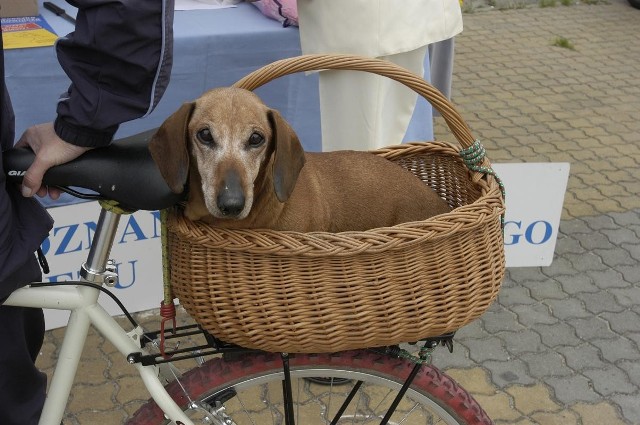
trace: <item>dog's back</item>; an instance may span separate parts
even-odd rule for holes
[[[414,175],[391,161],[367,152],[345,151],[322,153],[306,153],[306,162],[300,174],[295,188],[282,213],[296,219],[297,226],[307,227],[303,224],[307,217],[316,217],[316,223],[309,223],[306,231],[327,231],[331,232],[360,231],[380,227],[392,226],[400,223],[423,220],[429,217],[448,212],[451,208],[435,192]],[[295,225],[288,218],[289,226]]]

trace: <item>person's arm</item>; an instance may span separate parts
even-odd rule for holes
[[[172,32],[174,7],[173,0],[77,0],[68,2],[78,8],[76,30],[58,41],[56,46],[59,62],[72,81],[67,93],[63,94],[57,106],[57,117],[54,123],[43,124],[27,129],[16,146],[30,146],[36,154],[36,159],[23,177],[23,195],[46,194],[47,188],[41,187],[42,177],[49,167],[75,159],[88,149],[109,145],[120,124],[146,115],[154,109],[167,87],[171,70],[173,41]],[[60,192],[49,193],[55,200]]]
[[[173,0],[119,0],[77,0],[68,2],[78,8],[76,31],[57,41],[56,48],[59,61],[72,82],[67,93],[62,96],[57,108],[58,117],[55,122],[56,133],[64,140],[75,145],[95,147],[109,144],[120,123],[132,120],[150,113],[157,104],[168,85],[172,62],[172,50]]]

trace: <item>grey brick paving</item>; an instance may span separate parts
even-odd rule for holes
[[[631,340],[632,341],[634,341],[637,346],[640,347],[640,333],[628,333],[624,336],[627,338]],[[635,310],[636,310],[640,311],[636,306]]]
[[[589,379],[581,375],[576,374],[568,377],[552,377],[545,380],[546,383],[551,386],[557,399],[568,405],[583,401],[584,402],[597,402],[602,397],[597,393],[595,392]]]
[[[580,372],[586,369],[600,369],[606,367],[607,363],[603,361],[601,351],[596,347],[588,343],[584,343],[574,347],[560,347],[557,351],[564,356],[567,366],[576,371]]]
[[[512,307],[512,309],[518,316],[518,321],[526,327],[532,327],[536,325],[547,325],[557,323],[558,319],[552,316],[549,307],[539,303],[534,305],[517,305]]]
[[[602,290],[594,293],[579,294],[575,296],[584,303],[587,310],[594,314],[598,314],[606,312],[620,312],[625,310],[624,306],[619,305],[614,295]]]
[[[492,337],[484,339],[468,339],[465,343],[469,349],[469,355],[471,359],[479,363],[481,363],[487,360],[500,360],[505,361],[510,359],[510,356],[507,350],[503,347],[503,343],[501,339],[497,337]]]
[[[575,298],[568,298],[567,294],[565,294],[565,298],[559,299],[543,300],[544,304],[548,305],[553,316],[557,317],[558,319],[563,320],[578,318],[584,318],[591,317],[592,313],[587,310],[582,302]]]
[[[504,387],[515,384],[524,385],[530,385],[535,383],[537,379],[527,372],[527,365],[523,360],[517,359],[513,359],[508,361],[500,361],[490,360],[483,363],[483,367],[487,368],[490,372],[491,379],[497,386]]]
[[[576,330],[567,323],[562,322],[557,324],[549,325],[542,324],[537,326],[535,330],[540,333],[543,343],[550,348],[568,345],[571,346],[580,345],[581,339],[576,336]]]
[[[547,348],[543,346],[540,334],[530,329],[526,329],[518,332],[503,332],[496,335],[503,340],[509,352],[516,356],[521,354],[530,352],[537,353],[545,351]]]
[[[545,282],[539,282],[536,284],[529,287],[531,294],[533,298],[539,301],[553,299],[561,300],[566,298],[567,294],[563,291],[560,283],[551,279]]]
[[[574,370],[566,366],[564,358],[561,354],[551,350],[548,350],[542,353],[526,354],[519,357],[528,365],[531,376],[543,380],[547,377],[553,377],[570,376],[575,374]]]
[[[637,244],[638,234],[631,229],[615,227],[610,230],[603,230],[603,232],[607,237],[611,243],[615,245],[628,244]]]
[[[537,302],[530,296],[530,292],[527,288],[523,287],[515,286],[509,286],[505,283],[502,287],[498,296],[499,302],[506,305],[515,305],[520,304],[531,305]]]
[[[575,275],[567,275],[558,277],[564,291],[571,295],[575,295],[581,293],[596,293],[600,292],[600,288],[585,274],[577,274]]]
[[[490,311],[486,312],[482,319],[484,327],[489,333],[494,334],[501,331],[516,331],[523,330],[525,327],[518,323],[516,319],[516,315],[506,309],[502,309],[496,312]]]
[[[625,265],[633,265],[637,264],[637,260],[632,257],[630,252],[626,251],[622,252],[613,249],[611,250],[596,250],[594,251],[596,254],[601,256],[603,263],[612,268],[618,268]]]
[[[640,222],[640,214],[636,211],[626,211],[628,212],[614,213],[608,214],[614,222],[619,226],[623,228],[634,225],[637,226]],[[637,240],[633,242],[637,245]]]
[[[623,246],[624,248],[628,250],[631,256],[639,261],[640,261],[640,246],[636,245],[629,245],[627,246]]]
[[[640,360],[640,352],[638,349],[638,345],[629,339],[624,337],[619,337],[619,338],[603,340],[596,340],[590,341],[601,350],[604,359],[610,362],[614,363],[621,360]]]
[[[628,376],[622,370],[614,366],[610,365],[602,369],[590,369],[583,372],[584,375],[591,379],[595,391],[604,396],[608,396],[619,393],[626,394],[631,394],[637,392],[637,387],[630,382],[629,383]]]
[[[610,398],[615,403],[619,405],[623,413],[623,417],[628,419],[630,423],[636,424],[640,423],[640,404],[638,401],[639,396],[637,394],[633,395],[615,395]]]
[[[612,331],[609,326],[608,322],[596,316],[591,316],[584,319],[574,319],[567,321],[568,325],[575,329],[577,336],[583,340],[589,341],[597,339],[617,339],[619,335]]]
[[[628,288],[614,289],[609,290],[615,297],[618,302],[622,305],[629,308],[640,306],[640,287],[635,285]]]
[[[617,363],[617,366],[621,369],[626,372],[632,384],[636,386],[640,386],[640,363],[635,361],[624,360]]]
[[[628,36],[592,30],[592,26],[621,21],[622,15],[605,17],[603,5],[579,15],[554,18],[554,13],[565,14],[566,9],[547,10],[521,25],[528,31],[527,41],[497,40],[492,31],[500,32],[497,21],[478,15],[478,20],[465,20],[466,31],[479,31],[487,38],[486,43],[503,52],[499,55],[489,55],[476,44],[465,44],[462,36],[458,42],[453,97],[486,147],[492,160],[497,162],[540,161],[567,161],[571,163],[571,173],[554,261],[550,267],[509,269],[497,302],[501,308],[484,315],[477,328],[483,341],[502,340],[500,356],[509,355],[512,361],[499,361],[474,350],[496,350],[496,346],[486,347],[481,343],[468,344],[471,333],[464,334],[469,354],[488,370],[492,383],[500,388],[509,388],[532,379],[548,387],[554,400],[567,408],[578,403],[592,404],[604,401],[612,404],[622,420],[629,424],[640,424],[640,184],[640,84],[636,78],[632,83],[622,75],[632,70],[640,76],[640,43],[621,43]],[[531,42],[537,37],[551,40],[556,33],[582,44],[566,54],[550,48],[541,56],[534,52],[544,48]],[[640,13],[624,7],[624,2],[614,2],[607,7],[624,9],[636,27],[640,21]],[[514,313],[516,322],[525,330],[509,329],[506,311]],[[486,68],[496,73],[482,73],[485,81],[478,85],[476,75]],[[593,55],[600,45],[608,46],[601,59]],[[626,72],[608,68],[611,62],[626,68]],[[503,12],[499,21],[510,18],[512,12]],[[513,362],[512,374],[506,368]],[[496,339],[487,339],[487,332]]]
[[[624,279],[621,273],[612,269],[608,269],[603,271],[588,272],[586,273],[601,289],[608,290],[611,288],[626,288],[632,286],[632,284]],[[612,250],[607,250],[618,258],[622,257],[626,252],[623,250],[616,249]]]
[[[623,334],[627,332],[640,332],[640,315],[628,310],[624,310],[620,313],[605,313],[601,315],[604,319],[608,321],[610,325],[612,330],[618,333]]]
[[[452,354],[445,350],[436,350],[433,354],[433,360],[434,364],[442,365],[443,368],[461,368],[463,369],[472,367],[477,365],[477,363],[469,358],[469,349],[462,343],[455,343]]]

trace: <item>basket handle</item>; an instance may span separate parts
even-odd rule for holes
[[[401,83],[413,90],[426,99],[441,114],[451,131],[463,148],[470,148],[476,140],[472,135],[470,130],[451,102],[439,91],[421,77],[393,63],[384,60],[359,56],[334,54],[329,55],[319,54],[299,56],[280,60],[267,65],[249,74],[234,84],[235,87],[253,90],[276,78],[294,73],[301,72],[332,69],[337,70],[344,70],[365,71],[388,77]],[[490,166],[486,158],[487,163],[482,165]]]

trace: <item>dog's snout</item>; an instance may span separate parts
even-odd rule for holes
[[[217,204],[219,209],[223,215],[228,216],[236,216],[240,214],[244,208],[245,204],[245,196],[241,193],[232,193],[229,191],[224,191],[219,194],[217,200]]]
[[[230,172],[225,175],[225,179],[222,188],[220,189],[216,200],[218,208],[224,216],[233,217],[238,216],[243,210],[245,206],[245,196],[238,176],[236,173]]]

